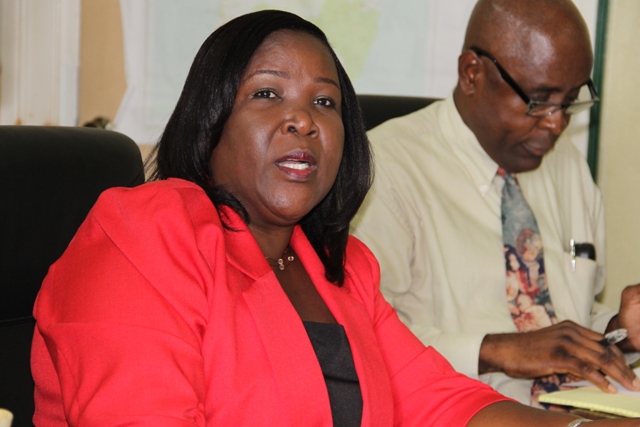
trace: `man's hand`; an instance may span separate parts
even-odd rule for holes
[[[558,324],[532,332],[486,335],[480,350],[479,370],[481,374],[500,371],[517,378],[533,378],[556,374],[567,374],[590,381],[604,391],[609,393],[617,391],[604,376],[608,375],[630,390],[640,390],[640,381],[626,364],[623,353],[614,345],[605,346],[597,342],[603,335],[580,326],[570,321],[565,321]],[[640,300],[640,288],[636,297]]]
[[[607,332],[620,328],[626,328],[628,333],[628,337],[618,345],[622,350],[626,352],[640,351],[640,284],[637,285],[629,286],[624,289],[621,296],[621,303],[619,313],[610,322],[607,328]]]

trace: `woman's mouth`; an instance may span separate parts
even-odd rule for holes
[[[297,150],[287,154],[276,161],[276,165],[278,168],[289,176],[296,179],[306,179],[317,169],[316,160],[314,156],[308,152]]]
[[[290,161],[285,161],[283,162],[278,162],[277,164],[282,167],[291,169],[300,170],[304,170],[310,168],[311,166],[308,162]]]

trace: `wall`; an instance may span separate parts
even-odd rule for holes
[[[640,216],[640,178],[640,96],[635,88],[640,87],[640,76],[636,73],[640,66],[640,56],[631,54],[640,38],[640,0],[611,0],[609,17],[603,100],[598,181],[605,198],[608,234],[607,238],[608,280],[603,302],[614,308],[618,308],[620,292],[626,284],[640,282],[640,261],[635,258],[640,252],[640,225],[637,220]],[[82,27],[80,97],[80,120],[88,120],[100,114],[113,120],[125,88],[119,0],[82,0]],[[143,153],[147,152],[148,147],[143,147]]]
[[[607,232],[607,286],[603,300],[607,305],[617,308],[621,291],[625,285],[640,282],[640,104],[640,76],[637,72],[640,68],[640,57],[637,53],[637,44],[640,39],[640,0],[610,0],[603,92],[598,183],[604,194]]]
[[[80,56],[78,123],[80,125],[101,117],[113,122],[124,97],[127,87],[125,71],[123,44],[123,33],[120,4],[120,0],[81,0],[81,31]],[[148,145],[141,145],[140,147],[144,160],[148,157],[153,147]]]
[[[80,75],[79,82],[79,114],[78,123],[82,124],[98,116],[102,116],[112,121],[116,114],[126,89],[122,43],[122,26],[120,16],[120,6],[118,0],[82,0],[81,5]]]
[[[76,124],[78,108],[78,82],[80,26],[80,0],[40,0],[36,1],[16,0],[0,0],[0,91],[2,95],[0,99],[0,124],[47,125],[62,125],[71,126]]]

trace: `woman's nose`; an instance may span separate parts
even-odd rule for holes
[[[319,132],[313,116],[312,111],[308,108],[295,107],[288,111],[282,126],[282,133],[295,133],[302,135],[314,136]]]

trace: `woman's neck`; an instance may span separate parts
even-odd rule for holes
[[[281,258],[283,254],[288,247],[294,230],[294,226],[286,227],[272,227],[266,228],[251,224],[249,224],[249,229],[256,240],[265,257],[272,259],[277,259]]]

